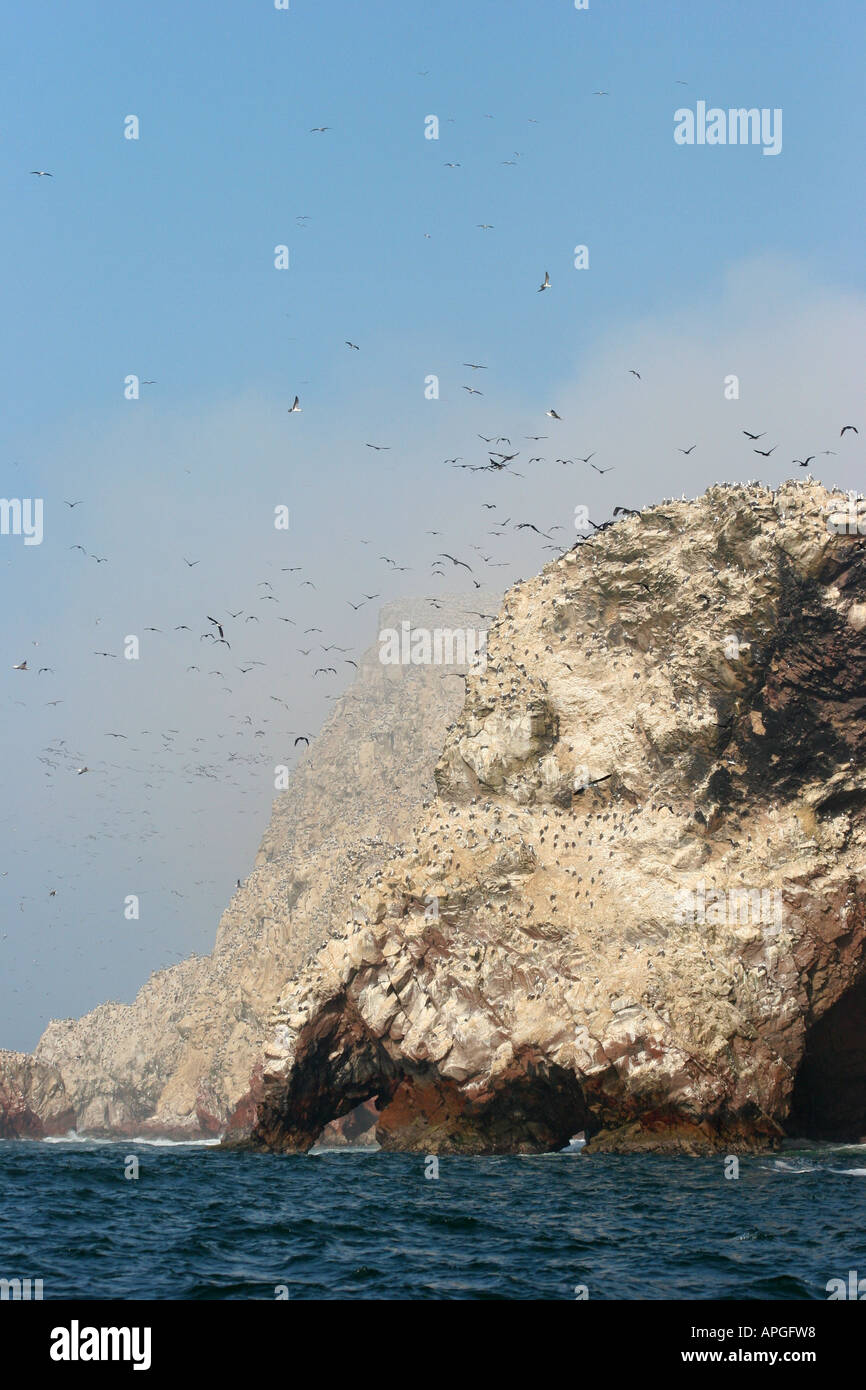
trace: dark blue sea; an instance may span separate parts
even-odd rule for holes
[[[863,1203],[866,1192],[866,1147],[787,1149],[782,1155],[740,1158],[739,1178],[726,1180],[724,1158],[558,1155],[538,1157],[439,1158],[439,1178],[426,1178],[424,1156],[339,1151],[313,1156],[263,1156],[222,1151],[209,1145],[61,1142],[0,1142],[0,1277],[43,1279],[44,1299],[272,1300],[276,1299],[574,1299],[583,1285],[591,1299],[630,1300],[674,1299],[826,1300],[826,1281],[866,1269]],[[138,1158],[139,1177],[124,1177],[130,1155]]]

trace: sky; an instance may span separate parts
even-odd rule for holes
[[[77,1015],[107,998],[130,999],[153,968],[211,947],[220,913],[250,868],[274,798],[274,767],[295,762],[294,736],[314,733],[352,677],[351,661],[376,640],[379,603],[417,595],[506,587],[573,543],[575,506],[602,522],[614,509],[699,493],[713,481],[805,477],[795,458],[830,485],[860,489],[864,462],[863,59],[866,13],[860,5],[625,3],[370,3],[252,0],[128,7],[48,2],[8,16],[0,62],[2,497],[43,499],[42,544],[0,534],[2,763],[0,834],[0,1047],[32,1048],[49,1018]],[[675,113],[698,106],[782,110],[782,149],[675,143]],[[504,471],[471,472],[490,458],[482,435],[519,454]],[[221,620],[230,650],[201,636]],[[140,637],[140,659],[123,659],[126,635]],[[140,896],[140,919],[125,920],[126,895]],[[274,507],[288,507],[289,529],[274,529]],[[129,376],[154,383],[125,398]]]

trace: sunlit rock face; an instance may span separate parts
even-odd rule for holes
[[[306,1149],[326,1124],[376,1095],[378,1140],[384,1147],[429,1152],[527,1152],[559,1147],[584,1128],[592,1149],[746,1149],[776,1144],[787,1131],[866,1136],[866,1024],[864,1020],[864,805],[866,801],[866,567],[861,536],[835,524],[848,502],[808,481],[771,491],[759,486],[716,486],[696,501],[669,501],[603,530],[510,591],[490,632],[486,668],[469,676],[462,714],[448,734],[436,769],[437,799],[417,816],[409,843],[358,881],[346,924],[285,987],[273,1013],[260,1091],[235,1128],[236,1141],[278,1150]]]
[[[59,1071],[22,1053],[0,1050],[0,1139],[38,1139],[65,1134],[73,1128],[75,1115]]]

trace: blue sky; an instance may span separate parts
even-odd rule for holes
[[[531,397],[577,359],[612,321],[656,311],[705,291],[730,259],[769,250],[800,255],[844,280],[862,275],[863,179],[856,177],[865,18],[860,6],[602,4],[580,13],[569,4],[294,4],[287,13],[265,3],[195,3],[178,6],[39,5],[16,15],[6,31],[0,177],[6,186],[4,225],[6,426],[12,453],[27,453],[34,426],[113,404],[128,361],[159,381],[163,398],[260,388],[283,393],[304,377],[324,404],[344,387],[347,365],[337,349],[354,334],[365,339],[364,385],[386,397],[457,339],[485,348],[518,332],[528,351],[501,354],[506,385]],[[717,104],[784,108],[784,154],[768,159],[757,150],[678,148],[672,138],[674,109],[702,98]],[[535,287],[547,267],[561,292],[538,302],[518,287]],[[590,245],[592,274],[573,274],[570,249],[579,241]],[[272,246],[289,243],[293,267],[281,280],[272,269]],[[141,117],[140,141],[122,139],[123,116]],[[441,139],[423,140],[423,117],[439,114]],[[54,180],[29,178],[33,167],[52,170]],[[317,123],[334,127],[325,136],[307,133]],[[312,217],[304,233],[294,225],[298,214]],[[496,232],[472,234],[486,220]]]
[[[0,536],[2,587],[6,878],[0,880],[0,1045],[31,1046],[48,1016],[79,1012],[109,994],[125,998],[170,951],[207,950],[234,879],[247,873],[272,800],[271,766],[286,756],[285,731],[271,722],[249,765],[242,816],[231,780],[202,796],[184,768],[202,747],[221,778],[224,733],[244,716],[271,716],[274,688],[290,699],[290,727],[318,725],[329,707],[294,645],[263,633],[242,652],[267,662],[229,701],[187,679],[183,635],[151,648],[136,674],[92,653],[148,626],[200,625],[214,606],[253,605],[261,581],[277,583],[285,611],[359,651],[375,638],[375,612],[351,613],[348,597],[431,592],[432,528],[464,549],[483,535],[481,500],[494,495],[543,524],[568,524],[575,504],[587,502],[593,516],[727,478],[788,476],[799,449],[835,448],[840,414],[851,415],[863,399],[862,5],[620,3],[372,4],[156,3],[138,7],[49,3],[19,9],[7,22],[0,62],[3,303],[3,496],[45,498],[46,540],[37,548]],[[675,145],[674,110],[697,103],[783,109],[783,151]],[[149,729],[158,718],[178,732],[183,757],[153,747],[135,770],[107,765],[87,788],[66,766],[47,773],[37,757],[58,737],[90,764],[106,761],[104,730]],[[549,406],[565,417],[546,463],[524,480],[451,470],[444,457],[484,458],[476,434],[550,434]],[[116,903],[144,881],[161,906],[134,941],[118,924]],[[536,571],[549,557],[524,533],[511,536],[496,583]],[[862,483],[862,448],[848,435],[827,482]],[[556,454],[609,450],[609,478],[556,466]],[[778,437],[779,456],[761,467],[741,438],[744,426]],[[28,683],[10,668],[38,643],[54,671]],[[744,399],[725,413],[719,384],[725,371],[741,373]],[[281,500],[293,510],[289,541],[276,538],[266,518]],[[127,373],[156,379],[136,403],[122,398]],[[283,567],[297,562],[318,586],[302,593]],[[412,569],[395,576],[377,560],[382,547]],[[291,269],[274,270],[275,245],[289,245]],[[574,245],[589,246],[590,269],[573,269]],[[127,115],[140,118],[140,140],[122,138]],[[424,399],[427,374],[440,377],[440,400]],[[439,117],[440,139],[424,139],[426,116]],[[145,799],[155,833],[139,837]],[[109,557],[102,566],[68,547]],[[285,413],[297,391],[304,413]],[[688,462],[675,452],[700,440]],[[536,293],[546,269],[554,288]],[[139,828],[118,842],[124,820]]]

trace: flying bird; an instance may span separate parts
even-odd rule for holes
[[[855,426],[851,425],[846,425],[841,429],[840,433],[840,437],[844,436],[847,431],[851,431],[855,433],[855,434],[859,434],[859,430]]]
[[[687,456],[696,448],[696,445],[692,445],[688,449],[684,449],[680,448],[678,451]]]
[[[553,409],[550,409],[545,412],[547,416],[556,420],[561,421],[562,417]]]
[[[440,553],[440,558],[448,558],[456,566],[460,565],[466,568],[471,572],[471,567],[465,562],[460,561],[449,554],[445,553]]]
[[[543,283],[539,287],[538,292],[541,292],[547,289],[551,288],[551,284],[549,276],[549,272],[545,271],[544,279]]]
[[[641,379],[640,373],[634,369],[630,369],[630,374],[634,375],[638,380],[642,380]]]
[[[345,341],[345,345],[354,350],[360,350],[359,346],[348,340],[343,340]]]
[[[299,398],[297,394],[294,399],[292,407],[289,409],[288,413],[300,413],[302,409],[299,404]]]
[[[768,450],[753,449],[753,452],[765,457],[769,457],[775,450],[778,446],[774,446]]]
[[[746,430],[742,430],[743,434],[754,442],[765,436],[766,431],[759,434],[755,434],[750,432]]]
[[[53,174],[47,171],[39,170],[30,171],[30,173],[39,177],[53,177]]]

